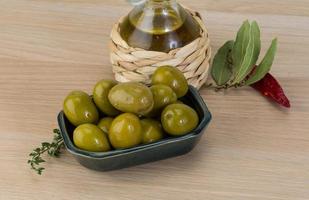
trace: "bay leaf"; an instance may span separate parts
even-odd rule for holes
[[[230,79],[232,75],[231,65],[230,61],[231,59],[231,53],[234,43],[234,41],[230,40],[231,41],[227,41],[218,51],[214,57],[211,73],[212,77],[218,86],[221,86],[227,83]]]
[[[236,75],[240,67],[244,57],[244,55],[246,51],[249,40],[250,23],[247,19],[242,25],[239,30],[237,34],[235,42],[233,48],[232,53],[233,63],[234,65],[233,70],[233,74]]]
[[[259,57],[261,49],[261,44],[260,33],[260,29],[258,23],[255,21],[253,21],[251,25],[251,33],[254,37],[254,47],[253,58],[251,64],[251,68],[249,68],[246,74],[247,75],[249,74],[256,63]]]
[[[260,30],[258,25],[256,21],[254,21],[250,26],[249,30],[245,34],[249,35],[247,36],[243,36],[249,38],[249,40],[247,44],[244,43],[242,46],[246,46],[246,48],[244,54],[239,56],[244,56],[239,60],[243,60],[239,64],[239,65],[234,67],[238,70],[234,76],[233,84],[240,83],[243,81],[252,70],[258,59],[260,52],[261,45],[260,34]]]
[[[277,48],[277,38],[273,39],[271,44],[263,59],[259,65],[257,67],[255,72],[245,83],[246,85],[250,85],[260,80],[269,72],[271,67],[273,63]]]

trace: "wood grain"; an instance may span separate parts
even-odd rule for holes
[[[27,154],[42,141],[51,140],[52,129],[56,127],[56,117],[64,97],[70,90],[81,89],[90,92],[94,83],[103,78],[112,78],[111,66],[109,62],[109,52],[107,46],[111,27],[118,18],[129,11],[130,7],[122,0],[0,0],[0,151],[2,155],[0,159],[0,200],[31,199],[115,199],[119,200],[132,199],[189,199],[286,200],[309,200],[309,194],[309,55],[309,2],[305,0],[262,0],[258,1],[244,0],[225,1],[211,0],[186,0],[180,1],[201,12],[208,27],[214,51],[228,39],[232,38],[244,19],[255,19],[261,24],[264,53],[273,37],[279,37],[279,50],[272,72],[281,82],[292,102],[292,109],[284,110],[271,103],[249,88],[217,93],[209,89],[204,88],[200,91],[215,117],[199,144],[192,152],[184,156],[116,171],[103,173],[89,170],[79,165],[67,151],[58,159],[47,159],[46,171],[42,177],[33,173],[26,164]]]

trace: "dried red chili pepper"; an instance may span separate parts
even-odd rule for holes
[[[289,100],[284,93],[283,89],[282,88],[276,79],[269,73],[267,73],[264,78],[257,82],[251,85],[251,87],[252,87],[264,95],[272,99],[279,104],[285,107],[290,108],[291,105],[290,104]]]

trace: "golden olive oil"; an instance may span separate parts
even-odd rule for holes
[[[200,36],[200,27],[194,18],[178,4],[176,2],[169,0],[155,1],[157,0],[150,0],[143,5],[133,9],[120,25],[120,33],[122,37],[130,46],[137,47],[148,50],[157,51],[168,52],[173,49],[185,46]]]

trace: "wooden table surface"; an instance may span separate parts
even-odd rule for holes
[[[233,38],[240,24],[246,19],[257,20],[262,28],[263,53],[273,37],[279,37],[279,48],[272,72],[282,84],[292,103],[291,110],[282,109],[268,101],[250,88],[245,88],[218,93],[206,88],[201,89],[201,93],[213,114],[213,120],[197,147],[187,155],[117,171],[99,172],[89,170],[79,165],[69,153],[65,151],[60,159],[47,159],[45,172],[41,177],[35,174],[26,163],[29,152],[41,142],[51,140],[53,128],[57,127],[56,117],[65,96],[71,90],[80,89],[90,92],[95,82],[103,78],[112,78],[108,46],[110,29],[115,21],[130,10],[130,6],[124,0],[0,0],[0,153],[0,200],[49,199],[118,199],[200,199],[219,200],[223,199],[256,200],[309,200],[309,2],[305,0],[262,0],[258,1],[248,0],[221,1],[215,0],[184,0],[180,2],[200,11],[208,27],[214,51],[227,40]]]

